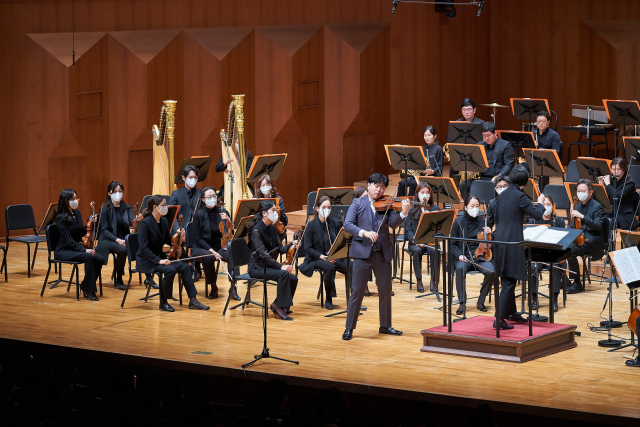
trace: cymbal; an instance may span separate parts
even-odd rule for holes
[[[481,104],[481,106],[484,106],[498,108],[510,108],[507,106],[501,105],[494,101],[494,103],[490,104]]]

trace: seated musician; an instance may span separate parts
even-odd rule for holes
[[[215,172],[229,174],[229,169],[227,166],[234,161],[237,162],[237,160],[234,153],[231,153],[231,157],[227,161],[223,161],[223,155],[221,154],[218,162],[215,167]],[[252,166],[253,162],[253,156],[251,152],[247,150],[246,175],[248,176]],[[218,197],[221,202],[224,202],[224,183],[220,188],[218,193]],[[239,149],[237,140],[235,146],[235,153],[237,153]],[[243,195],[235,195],[235,200],[240,200]],[[248,186],[248,191],[253,192],[250,186]],[[240,176],[234,179],[240,179]],[[245,147],[246,145],[246,138],[245,140]]]
[[[544,111],[537,112],[536,127],[535,136],[538,148],[543,149],[552,149],[556,151],[559,159],[562,159],[563,144],[558,133],[549,127],[551,120],[548,112]],[[544,187],[549,183],[549,177],[545,176],[540,177],[539,187],[540,191],[544,191]]]
[[[612,161],[611,165],[612,175],[601,177],[598,182],[604,185],[609,199],[613,207],[614,203],[614,199],[617,199],[616,206],[617,213],[616,226],[624,230],[629,230],[637,227],[637,222],[635,218],[637,207],[634,198],[636,192],[635,187],[635,182],[631,179],[627,177],[628,169],[628,165],[625,159],[620,157],[616,157]],[[616,217],[616,212],[605,214],[605,217],[612,219]]]
[[[580,218],[584,237],[584,245],[579,245],[575,242],[570,246],[572,257],[568,259],[567,263],[571,271],[570,278],[573,282],[567,289],[567,293],[574,294],[582,292],[581,279],[581,271],[576,257],[584,255],[590,255],[596,259],[600,259],[603,255],[604,245],[603,230],[602,223],[604,215],[603,206],[593,198],[593,186],[590,180],[582,179],[577,182],[577,197],[581,203],[575,204],[571,213],[571,220],[569,224],[570,228],[574,228],[574,218]]]
[[[278,208],[280,209],[280,216],[279,218],[285,228],[288,224],[288,218],[285,211],[285,204],[283,198],[279,194],[278,190],[273,184],[272,180],[268,174],[264,174],[259,178],[258,183],[258,193],[256,198],[279,198]],[[286,234],[286,230],[285,233],[279,235],[279,239],[283,240]]]
[[[543,203],[545,210],[541,220],[537,220],[533,218],[529,218],[529,224],[534,224],[538,225],[545,224],[557,228],[565,228],[565,221],[555,215],[553,199],[549,195],[541,194],[544,198]],[[538,308],[538,285],[539,287],[538,273],[542,270],[549,270],[549,265],[538,263],[532,263],[532,305],[534,310]],[[553,303],[554,311],[558,312],[558,297],[565,272],[554,267],[552,280],[553,286]],[[559,266],[566,270],[566,262],[562,262]]]
[[[130,205],[126,204],[123,200],[124,186],[120,182],[112,181],[108,186],[106,200],[101,208],[100,215],[98,241],[96,251],[103,259],[104,265],[106,265],[109,258],[109,252],[116,255],[115,265],[116,275],[115,285],[118,289],[125,290],[125,286],[122,279],[127,258],[127,252],[126,248],[125,237],[130,234],[130,226],[135,219],[139,221],[143,219],[142,214],[136,218]]]
[[[473,100],[469,99],[470,98],[465,98],[461,104],[461,109],[463,117],[456,121],[467,121],[471,123],[477,123],[481,124],[485,122],[475,116],[476,110],[476,106]]]
[[[426,145],[421,148],[427,161],[428,168],[424,171],[421,173],[426,176],[442,176],[443,158],[443,151],[437,140],[436,130],[434,126],[427,126],[423,135]],[[414,196],[417,184],[417,180],[414,176],[410,176],[400,181],[397,196],[406,196],[404,195]]]
[[[278,216],[275,203],[271,201],[262,201],[258,211],[249,227],[250,242],[249,246],[252,253],[247,272],[254,278],[263,279],[265,274],[265,262],[266,264],[266,280],[277,280],[277,297],[270,307],[275,316],[283,320],[294,320],[289,316],[291,312],[290,308],[293,304],[293,297],[297,288],[298,278],[292,274],[293,266],[280,264],[275,258],[275,254],[286,253],[292,245],[298,246],[298,241],[294,241],[285,246],[279,237],[274,223],[278,220]],[[269,253],[273,251],[273,256]]]
[[[173,191],[168,202],[168,205],[179,205],[180,207],[177,215],[183,215],[183,227],[185,227],[191,220],[193,214],[199,204],[199,200],[201,196],[201,190],[196,187],[199,176],[199,172],[194,166],[188,165],[182,170],[181,175],[182,178],[185,183],[185,186]],[[173,232],[176,232],[178,228],[178,222],[174,221]]]
[[[60,194],[58,204],[59,212],[56,218],[56,222],[60,237],[54,252],[56,259],[60,260],[78,262],[84,263],[84,278],[80,285],[84,298],[93,301],[98,301],[99,299],[96,295],[96,282],[101,273],[102,266],[106,262],[92,247],[86,248],[80,243],[86,234],[86,227],[82,220],[81,215],[78,209],[78,202],[75,191],[71,189],[63,189]]]
[[[172,236],[167,219],[164,217],[168,212],[166,199],[159,195],[154,195],[148,200],[147,205],[142,214],[144,218],[138,225],[139,246],[136,256],[136,263],[138,272],[151,274],[156,272],[164,274],[161,286],[161,297],[160,306],[162,311],[173,312],[174,308],[168,303],[168,298],[172,296],[174,278],[176,274],[180,274],[186,291],[190,299],[189,309],[202,310],[210,309],[196,299],[197,292],[195,288],[190,266],[184,262],[177,261],[172,263],[163,250],[164,244],[171,245]],[[181,236],[181,245],[184,240],[185,233],[182,229]]]
[[[197,257],[212,254],[212,257],[204,257],[200,258],[205,276],[205,282],[211,286],[211,291],[208,297],[210,299],[218,299],[217,275],[215,264],[216,259],[228,263],[229,255],[227,247],[221,247],[222,234],[220,230],[221,221],[231,221],[227,210],[217,206],[217,198],[214,186],[207,186],[202,191],[202,201],[203,209],[198,209],[195,214],[193,220],[194,239],[192,251],[192,256]],[[231,287],[231,297],[235,300],[241,300],[237,293],[236,285],[234,280]],[[230,232],[233,233],[233,227],[231,226]],[[233,275],[240,274],[237,270]]]
[[[365,196],[367,192],[366,188],[360,186],[355,188],[353,196],[353,199],[356,199]]]
[[[414,200],[427,206],[419,206],[413,205],[405,221],[405,235],[410,244],[409,249],[413,254],[413,267],[415,272],[418,292],[423,293],[424,289],[422,278],[422,256],[427,253],[430,258],[431,271],[430,292],[437,292],[437,286],[436,279],[438,270],[437,259],[437,251],[434,246],[423,244],[415,244],[414,239],[422,213],[437,211],[439,210],[438,204],[433,203],[433,196],[431,187],[426,182],[422,182],[417,185]]]
[[[504,175],[497,175],[494,181],[495,187],[495,191],[498,196],[509,186],[509,181],[508,176]],[[488,221],[488,225],[491,229],[495,223],[494,219],[496,198],[493,198],[488,205],[487,210]]]
[[[510,142],[498,138],[495,124],[492,122],[483,122],[482,127],[483,140],[477,144],[484,146],[489,166],[485,172],[480,172],[479,177],[480,180],[490,181],[494,182],[497,175],[508,175],[514,164],[514,150]],[[473,180],[465,180],[460,183],[460,193],[465,195]]]
[[[475,252],[479,245],[478,243],[467,243],[466,242],[452,242],[451,249],[452,256],[454,260],[456,280],[456,288],[460,305],[456,312],[459,316],[466,311],[466,287],[464,286],[466,275],[469,270],[475,270],[481,272],[484,277],[477,303],[477,309],[486,313],[487,309],[484,304],[485,298],[489,291],[494,278],[494,269],[493,264],[489,261],[478,260],[475,256]],[[484,232],[491,235],[491,229],[488,227],[484,227],[484,223],[478,218],[480,205],[478,197],[471,195],[466,198],[464,205],[464,213],[454,220],[450,237],[477,239],[478,233]]]
[[[340,220],[329,217],[331,210],[331,204],[329,196],[322,196],[318,200],[314,209],[314,214],[315,218],[308,223],[304,235],[304,247],[306,251],[306,256],[304,261],[299,267],[299,271],[307,277],[312,277],[315,268],[322,270],[324,274],[324,285],[326,298],[325,303],[326,310],[333,310],[332,297],[335,292],[335,279],[336,271],[346,274],[347,264],[346,258],[331,261],[327,260],[327,255],[341,228]]]

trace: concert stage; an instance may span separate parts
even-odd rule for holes
[[[221,315],[227,295],[227,281],[220,275],[221,297],[211,301],[204,299],[204,279],[196,283],[202,301],[212,307],[208,312],[194,311],[174,303],[175,313],[159,312],[156,298],[146,303],[137,300],[144,296],[144,287],[134,278],[124,309],[119,309],[123,293],[115,289],[109,279],[113,264],[104,267],[104,293],[99,302],[76,301],[73,288],[68,294],[64,285],[44,292],[44,298],[39,296],[46,271],[46,251],[40,251],[31,279],[27,278],[25,247],[12,244],[8,259],[9,283],[0,282],[3,302],[0,317],[0,344],[34,346],[75,353],[95,360],[95,369],[110,360],[216,375],[242,384],[246,381],[264,381],[275,376],[284,376],[291,386],[321,389],[335,385],[345,392],[363,395],[365,404],[386,399],[429,400],[435,408],[458,407],[472,408],[486,401],[499,413],[516,416],[561,418],[563,425],[598,423],[614,425],[637,425],[640,412],[632,387],[640,381],[640,370],[624,367],[625,355],[632,355],[631,349],[610,353],[596,345],[605,336],[588,331],[587,323],[599,324],[599,315],[606,296],[606,286],[591,282],[585,294],[568,296],[567,307],[555,314],[557,323],[576,325],[583,335],[575,338],[579,347],[520,364],[505,363],[500,361],[421,352],[422,330],[442,325],[442,315],[436,297],[414,298],[419,294],[407,284],[394,281],[393,326],[405,333],[400,337],[379,335],[376,286],[371,284],[372,295],[363,301],[369,308],[361,317],[352,341],[342,341],[345,315],[326,318],[330,311],[321,309],[316,297],[320,278],[301,276],[293,306],[292,323],[268,318],[268,345],[272,355],[300,361],[299,366],[274,360],[261,361],[243,373],[241,365],[252,360],[262,349],[261,308],[254,306]],[[614,319],[627,321],[629,309],[625,287],[614,290]],[[337,274],[338,298],[333,300],[336,311],[345,309],[343,275]],[[469,275],[469,297],[478,295],[481,275]],[[485,316],[493,312],[494,303],[486,302],[489,313],[478,313],[471,299],[468,316]],[[253,300],[262,301],[262,287],[252,289]],[[627,327],[615,331],[617,335],[628,338]],[[541,298],[541,313],[546,313],[548,300]],[[269,286],[269,299],[273,299],[276,288]],[[239,291],[243,296],[247,285],[239,284]],[[462,418],[447,425],[462,425]],[[66,265],[63,272],[68,275],[71,269]],[[408,263],[404,271],[408,279]]]

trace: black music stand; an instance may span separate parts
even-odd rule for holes
[[[320,197],[328,196],[332,205],[350,205],[353,200],[353,194],[356,187],[327,187],[323,188],[318,188],[316,198],[316,204]]]
[[[249,244],[249,235],[248,237],[249,226],[253,220],[254,216],[249,216],[241,218],[233,236],[233,241],[240,238],[244,238]]]
[[[547,99],[521,98],[510,98],[513,114],[516,119],[525,121],[527,120],[529,130],[532,130],[532,123],[534,115],[541,111],[545,111],[550,115],[550,111]]]
[[[576,160],[576,165],[580,179],[586,179],[590,180],[594,183],[598,183],[598,176],[604,176],[611,175],[611,167],[610,169],[611,160],[586,157],[578,157]]]
[[[430,185],[433,192],[436,196],[436,203],[439,204],[439,198],[440,194],[449,198],[450,204],[463,202],[462,198],[453,178],[447,177],[441,177],[421,176],[417,178],[419,182],[424,182]]]
[[[235,211],[234,224],[234,228],[238,229],[239,224],[240,220],[246,217],[255,215],[258,211],[261,202],[267,200],[272,201],[277,204],[277,198],[256,198],[254,199],[247,199],[239,200]]]
[[[50,204],[44,217],[41,226],[37,229],[38,233],[36,234],[41,235],[45,234],[46,228],[49,225],[54,223],[58,212],[58,202],[54,203],[50,203]]]
[[[522,190],[527,196],[531,201],[532,202],[537,202],[537,198],[539,197],[540,193],[538,187],[535,182],[532,178],[529,178],[527,182]]]
[[[461,170],[460,166],[464,163],[464,176],[467,177],[469,171],[474,172],[485,172],[489,167],[484,146],[476,144],[457,144],[449,143],[450,163],[450,167],[457,171]],[[470,184],[465,187],[467,194],[462,195],[465,200],[470,189]]]
[[[453,222],[455,218],[455,210],[451,209],[445,210],[422,213],[414,238],[414,244],[434,244],[435,240],[434,234],[450,235]],[[434,245],[437,252],[437,260],[436,265],[431,267],[436,269],[436,283],[439,283],[439,269],[441,251],[438,244]],[[435,295],[440,303],[441,302],[440,293],[436,291],[414,297],[419,298]]]
[[[448,126],[447,139],[447,143],[466,144],[474,144],[483,140],[481,126],[479,123],[472,123],[464,121],[450,121]]]
[[[514,156],[516,160],[516,164],[518,158],[523,157],[526,159],[525,149],[536,149],[537,147],[535,142],[535,138],[533,132],[523,131],[502,131],[498,130],[497,133],[498,137],[502,139],[511,143],[514,150]]]
[[[615,146],[614,157],[617,156],[618,151],[618,141],[624,134],[627,125],[640,125],[640,105],[638,101],[622,100],[609,100],[603,99],[603,103],[610,123],[621,125],[621,131],[619,132],[615,141]]]
[[[539,178],[538,182],[542,183],[542,176],[553,177],[564,177],[564,169],[556,151],[552,149],[534,149],[524,148],[523,150],[524,156],[527,162],[530,162],[530,169],[532,173],[535,181],[536,174]]]
[[[169,205],[168,207],[167,205],[168,211],[168,212],[166,216],[170,226],[168,230],[172,230],[175,222],[177,218],[180,207],[180,205]]]
[[[396,170],[404,170],[406,178],[408,175],[408,170],[410,169],[423,171],[427,168],[426,164],[427,162],[422,147],[418,146],[390,145],[385,145],[385,149],[391,167]]]
[[[640,232],[636,232],[624,231],[620,230],[621,241],[625,247],[639,247],[640,243]]]
[[[602,205],[605,213],[612,213],[612,206],[610,202],[607,194],[604,185],[600,184],[593,184],[593,195],[592,197]],[[565,187],[569,196],[570,200],[572,200],[574,205],[582,202],[578,201],[576,203],[577,197],[577,183],[571,183],[565,182]]]
[[[247,182],[253,183],[257,183],[258,179],[264,174],[267,174],[274,181],[278,179],[282,171],[287,156],[287,152],[282,154],[259,155],[253,157],[253,162],[247,177]]]
[[[341,314],[347,313],[349,300],[351,292],[351,270],[350,249],[352,242],[353,235],[347,232],[342,228],[336,237],[328,253],[327,258],[328,261],[346,258],[347,262],[347,272],[345,276],[345,292],[347,309],[326,315],[323,317],[330,317]]]
[[[186,166],[191,166],[195,167],[198,175],[198,182],[203,182],[208,175],[210,167],[212,162],[212,158],[208,156],[193,156],[192,158],[183,160],[182,164],[178,170],[178,174],[175,176],[174,181],[175,184],[184,184],[182,177],[182,172]]]
[[[627,159],[629,166],[634,165],[640,165],[640,137],[623,137],[623,141],[625,152],[625,158]]]

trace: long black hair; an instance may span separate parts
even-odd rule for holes
[[[142,214],[145,218],[152,214],[153,210],[154,207],[160,205],[164,199],[164,197],[160,195],[152,195],[154,196],[150,197],[147,203],[148,207],[143,210]]]
[[[263,218],[262,213],[267,211],[272,208],[275,204],[273,201],[269,200],[263,200],[265,201],[261,201],[259,208],[255,215],[249,227],[248,228],[249,234],[255,225],[256,226],[262,219]]]
[[[110,194],[111,193],[119,186],[124,194],[125,189],[123,184],[117,181],[112,181],[108,186],[106,199],[103,205],[104,207],[108,209],[112,209],[115,207],[111,199]],[[123,199],[125,198],[121,199],[120,203],[125,203]]]
[[[73,197],[76,192],[72,189],[63,189],[60,194],[58,204],[58,213],[63,215],[63,221],[71,221],[72,217],[71,211],[69,206],[69,202]]]

